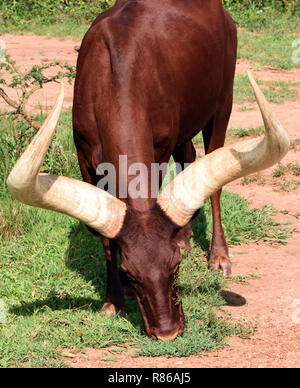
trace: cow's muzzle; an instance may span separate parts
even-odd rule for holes
[[[177,336],[178,336],[182,334],[184,330],[184,324],[182,324],[181,322],[178,324],[176,324],[174,329],[164,330],[152,330],[151,333],[150,337],[155,340],[168,341],[175,340]]]
[[[158,311],[151,309],[150,304],[146,298],[140,299],[136,293],[136,298],[138,303],[143,320],[146,331],[149,337],[155,340],[160,340],[164,341],[173,340],[179,335],[183,333],[185,325],[185,320],[182,305],[182,303],[174,304],[170,312],[163,314],[159,314]]]

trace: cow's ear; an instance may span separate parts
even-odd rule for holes
[[[180,250],[184,250],[186,252],[190,252],[191,248],[190,244],[190,240],[193,234],[193,232],[190,224],[186,225],[188,226],[179,229],[175,235],[174,239],[180,249]]]

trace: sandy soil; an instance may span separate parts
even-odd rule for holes
[[[260,278],[251,280],[249,284],[232,284],[226,294],[227,308],[236,318],[258,319],[258,333],[249,340],[231,338],[228,346],[221,350],[204,355],[178,359],[156,358],[129,358],[129,352],[116,355],[118,361],[110,362],[101,361],[101,358],[110,354],[108,349],[102,350],[87,349],[85,353],[65,358],[71,367],[182,367],[300,367],[300,246],[299,233],[295,233],[286,246],[273,247],[263,244],[242,245],[231,249],[233,257],[233,274],[252,273]],[[5,40],[8,51],[17,62],[22,64],[22,69],[29,68],[34,64],[55,60],[66,61],[75,65],[77,56],[73,47],[81,43],[70,40],[63,41],[28,35],[22,36],[4,35],[0,38]],[[265,204],[273,204],[277,209],[289,211],[288,215],[279,214],[276,218],[285,222],[290,221],[295,228],[300,229],[300,222],[294,215],[299,212],[300,202],[300,188],[287,193],[275,192],[270,185],[260,186],[256,182],[242,186],[240,180],[227,186],[228,190],[241,194],[252,202],[251,206],[258,207]],[[283,104],[273,104],[274,109],[293,140],[300,138],[300,99],[295,102],[287,102]],[[234,104],[230,127],[252,127],[263,125],[259,110],[240,112],[238,106]],[[300,70],[283,71],[264,66],[261,71],[255,71],[261,79],[271,80],[300,81]],[[31,110],[39,109],[39,103],[48,108],[53,105],[58,88],[56,84],[50,85],[32,99],[29,106]],[[65,108],[72,106],[72,86],[66,86]],[[299,151],[291,150],[283,162],[299,161]],[[238,73],[245,73],[251,64],[245,61],[239,61],[237,68]],[[270,177],[272,168],[262,173]]]

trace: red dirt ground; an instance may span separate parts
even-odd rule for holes
[[[87,349],[85,353],[65,358],[71,367],[125,367],[176,367],[180,368],[213,367],[300,367],[300,246],[299,233],[295,233],[286,246],[269,246],[263,243],[238,246],[230,250],[233,257],[233,274],[252,273],[259,276],[259,279],[254,279],[245,285],[233,283],[228,291],[239,295],[246,299],[246,304],[239,306],[225,306],[236,318],[258,319],[258,332],[249,340],[231,338],[228,346],[221,350],[203,355],[171,359],[162,357],[152,358],[131,358],[128,353],[117,354],[117,361],[111,362],[100,361],[103,357],[109,355],[109,350],[101,350]],[[60,41],[56,39],[30,35],[18,36],[5,34],[0,38],[5,40],[8,51],[17,62],[22,64],[22,69],[29,68],[34,64],[55,60],[66,61],[75,65],[77,56],[73,47],[81,43],[70,40]],[[299,221],[294,215],[300,211],[300,188],[287,193],[275,192],[270,185],[261,186],[254,182],[248,185],[242,185],[240,180],[225,187],[230,191],[238,193],[250,200],[254,207],[273,204],[276,209],[289,211],[288,215],[277,215],[276,219],[291,223],[295,228],[300,229]],[[300,99],[295,102],[287,102],[283,104],[273,104],[274,109],[290,136],[291,140],[300,139]],[[235,104],[229,127],[253,127],[263,125],[259,110],[240,112]],[[260,71],[255,71],[261,79],[271,80],[300,81],[300,70],[284,71],[265,67]],[[53,84],[35,96],[30,102],[29,111],[39,109],[38,103],[43,102],[43,106],[52,107],[59,87]],[[65,108],[72,106],[73,88],[66,84]],[[299,151],[291,150],[282,163],[299,161]],[[245,61],[239,61],[236,72],[245,73],[251,64]],[[228,293],[229,301],[233,303],[240,298]],[[261,174],[270,176],[273,168]]]

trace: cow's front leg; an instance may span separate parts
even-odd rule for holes
[[[220,201],[222,190],[219,190],[211,196],[211,200],[213,220],[213,235],[209,263],[209,267],[215,270],[223,269],[222,270],[225,276],[231,274],[231,264],[227,245],[222,225]],[[227,108],[222,106],[222,110],[220,110],[216,116],[211,119],[203,131],[203,137],[205,149],[205,153],[208,154],[224,146],[226,131],[231,111],[231,100],[229,100],[229,104]]]
[[[175,162],[180,165],[180,171],[177,171],[178,173],[184,170],[186,164],[193,163],[196,159],[196,151],[192,142],[190,141],[175,149],[173,153],[173,157]],[[191,248],[190,244],[190,240],[193,235],[192,222],[189,222],[186,226],[181,229],[177,234],[177,240],[178,246],[188,252],[189,252]]]
[[[113,241],[104,238],[102,239],[106,257],[107,271],[107,278],[106,295],[105,302],[101,310],[102,313],[106,313],[108,315],[112,315],[120,312],[125,313],[125,307],[123,291],[120,277],[117,263],[118,249],[118,245]]]
[[[221,216],[220,199],[222,190],[220,190],[213,194],[211,198],[212,209],[213,219],[213,234],[209,264],[210,268],[215,270],[222,269],[225,276],[231,274],[231,263],[229,257],[229,253],[222,225]]]

